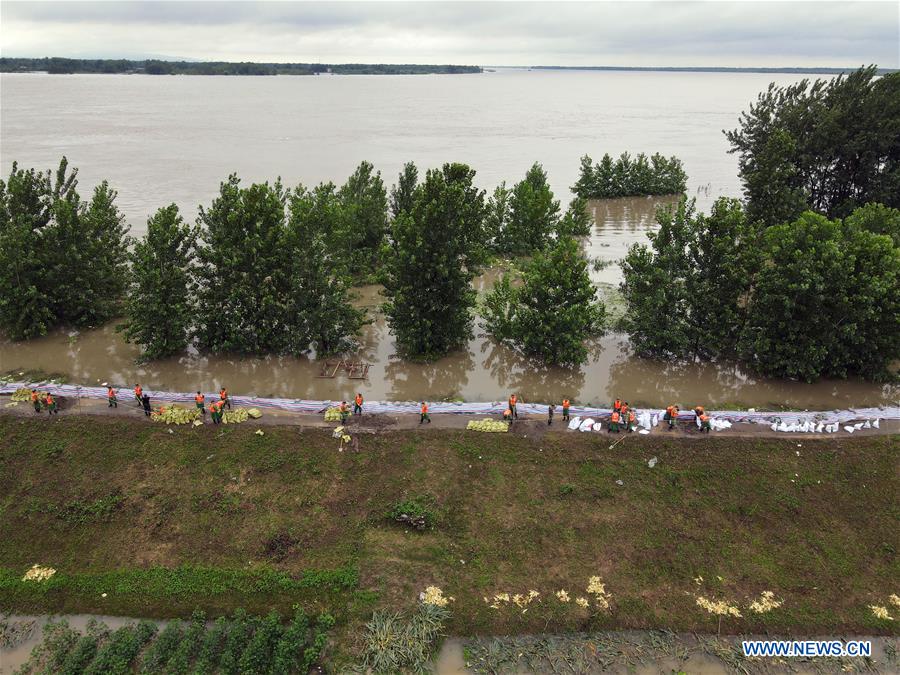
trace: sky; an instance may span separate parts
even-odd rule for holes
[[[9,57],[136,58],[278,62],[448,63],[490,66],[560,65],[786,67],[853,67],[871,63],[890,68],[900,67],[900,2],[515,2],[170,2],[163,1],[137,2],[25,2],[0,0],[0,55]]]

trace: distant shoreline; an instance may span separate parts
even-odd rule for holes
[[[679,67],[601,66],[530,66],[529,70],[561,70],[584,71],[622,71],[645,72],[734,73],[785,74],[843,74],[856,71],[858,67],[837,68],[819,67]],[[900,69],[878,68],[877,74],[887,74],[900,71]],[[491,66],[497,68],[506,68],[503,66]]]
[[[45,72],[51,74],[112,74],[253,76],[347,74],[463,74],[484,72],[480,66],[409,64],[345,64],[218,62],[170,61],[152,59],[140,60],[118,59],[68,59],[55,57],[33,58],[18,58],[2,57],[0,61],[0,73],[24,73]]]

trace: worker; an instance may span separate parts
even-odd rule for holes
[[[224,407],[226,402],[221,399],[215,403],[220,423],[224,420]]]
[[[339,407],[340,419],[342,424],[345,424],[348,418],[350,413],[346,401],[342,401]]]
[[[39,414],[41,411],[40,394],[35,390],[31,390],[31,400],[34,407],[34,411]]]
[[[208,408],[213,424],[220,424],[220,418],[216,402],[211,402]]]
[[[678,416],[680,411],[679,406],[675,405],[671,407],[672,411],[669,420],[669,429],[675,429]]]
[[[140,407],[143,403],[142,396],[143,398],[143,392],[142,388],[139,384],[135,384],[134,393],[137,402]]]
[[[667,422],[668,428],[671,429],[674,427],[674,422],[675,412],[674,414],[675,406],[670,404],[665,410],[663,418],[664,421]]]
[[[555,405],[551,403],[548,407],[548,426],[552,425],[554,413],[555,411]]]
[[[613,411],[616,412],[621,412],[621,408],[622,404],[620,399],[616,398],[614,402],[613,407]]]
[[[429,423],[431,422],[428,412],[428,405],[423,400],[420,405],[420,425],[426,421]]]
[[[195,404],[197,409],[200,410],[202,415],[206,415],[205,400],[205,395],[198,390],[195,396]]]
[[[227,389],[223,386],[220,390],[219,395],[220,397],[220,401],[230,409],[232,408],[231,402],[228,396]]]
[[[58,414],[58,409],[57,404],[50,392],[47,392],[45,399],[45,404],[48,410],[48,415],[51,415],[55,413]]]
[[[151,407],[150,398],[148,394],[143,394],[142,398],[141,400],[145,416],[151,416]]]
[[[704,411],[699,417],[700,427],[700,432],[702,433],[704,432],[709,433],[711,429],[710,418]]]
[[[117,408],[117,398],[116,391],[110,386],[108,386],[107,391],[108,407],[113,408]]]
[[[568,422],[570,418],[569,419],[569,414],[570,402],[568,398],[564,398],[562,404],[562,418],[564,422]]]
[[[608,429],[608,433],[618,433],[619,429],[620,413],[614,409],[610,416],[610,420]]]
[[[518,419],[516,406],[517,402],[517,396],[514,392],[509,399],[509,408],[511,415],[512,419]]]
[[[702,415],[703,415],[705,411],[703,405],[698,405],[694,409],[695,421],[699,429],[701,425],[701,421],[700,419]]]
[[[629,405],[627,401],[622,404],[620,410],[620,414],[622,422],[624,423],[626,422],[629,410]]]
[[[363,396],[358,392],[354,400],[354,407],[353,412],[354,416],[358,414],[361,416],[362,414]]]
[[[630,434],[632,432],[636,429],[636,418],[635,414],[633,410],[628,410],[627,417],[627,430]]]

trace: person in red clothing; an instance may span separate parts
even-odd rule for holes
[[[205,395],[198,390],[195,396],[195,402],[196,408],[200,410],[202,415],[206,415],[205,400]]]
[[[569,414],[570,402],[568,398],[564,398],[562,404],[562,418],[564,422],[568,422],[570,418]]]
[[[220,395],[220,402],[225,405],[230,409],[232,409],[231,401],[229,399],[227,390],[225,387],[221,387],[219,395]]]
[[[357,393],[354,402],[353,416],[359,414],[361,417],[362,413],[363,397],[361,393]]]
[[[143,392],[142,388],[140,384],[136,384],[134,388],[134,392],[135,398],[139,405],[139,407],[143,407]]]
[[[31,395],[31,400],[34,407],[34,411],[39,414],[41,411],[40,395],[36,390],[32,390]]]
[[[513,393],[510,397],[508,403],[510,412],[513,419],[518,419],[517,411],[516,407],[518,400],[517,394]]]
[[[422,401],[420,405],[420,426],[424,422],[431,422],[428,412],[428,406],[426,402]]]
[[[107,390],[108,403],[108,407],[117,408],[117,397],[115,389],[109,386]]]

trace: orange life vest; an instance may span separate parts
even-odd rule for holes
[[[671,405],[666,408],[666,412],[669,416],[670,418],[674,418],[675,414],[675,410],[674,406]]]
[[[517,396],[514,394],[510,396],[509,401],[510,406],[515,406],[517,401]]]
[[[630,423],[635,421],[636,418],[634,412],[629,412],[628,416],[628,420]]]
[[[614,410],[618,410],[621,409],[621,401],[618,399],[616,399],[614,405]]]
[[[195,395],[195,402],[202,405],[203,404],[205,400],[205,396],[202,394],[199,394]]]
[[[211,413],[216,413],[218,410],[216,403],[211,403],[208,407],[208,411]]]
[[[39,399],[39,395],[36,391],[31,393],[31,398],[32,402],[37,402]]]
[[[109,387],[108,390],[107,394],[109,399],[115,398],[116,394],[113,388]]]
[[[569,399],[564,399],[562,405],[564,409],[569,408],[570,404]]]
[[[704,413],[700,415],[700,420],[703,422],[705,422],[709,420],[709,416]]]
[[[421,406],[421,414],[427,414],[428,410],[428,406],[426,403],[422,403]]]
[[[52,396],[48,393],[46,396],[45,401],[47,405],[52,405],[54,401]]]
[[[135,395],[138,399],[142,397],[142,388],[138,385],[137,385],[134,390]]]
[[[361,394],[357,394],[355,398],[355,401],[356,405],[361,406],[363,402],[363,398]]]
[[[227,398],[227,389],[223,388],[220,391],[220,400],[226,400]]]
[[[614,423],[618,423],[620,418],[618,411],[613,411],[612,415],[611,416],[611,422]]]

